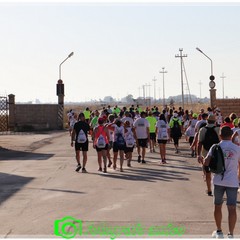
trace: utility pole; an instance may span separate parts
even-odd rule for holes
[[[165,87],[164,78],[164,74],[168,72],[163,70],[166,68],[164,67],[162,67],[162,71],[158,72],[163,74],[163,109],[165,106]]]
[[[198,84],[200,85],[200,100],[201,98],[201,87],[202,83],[201,80]]]
[[[180,50],[180,55],[178,54],[179,55],[175,55],[175,57],[179,57],[180,58],[181,70],[181,82],[182,96],[182,107],[184,110],[184,96],[183,81],[183,65],[182,67],[183,63],[183,57],[187,57],[187,56],[186,54],[182,55],[183,48],[182,50],[180,47],[179,52]]]
[[[138,87],[139,93],[139,99],[140,97],[141,94],[140,93],[141,87]]]
[[[145,85],[146,89],[146,100],[147,98],[147,93],[149,96],[148,97],[150,100],[150,87],[151,85],[146,83]],[[150,103],[150,101],[145,101],[146,103],[146,105],[149,105],[147,103]],[[149,89],[146,88],[149,87]],[[148,91],[147,92],[147,90],[148,90]]]
[[[151,97],[151,90],[150,92],[151,88],[150,89],[151,85],[149,82],[147,86],[149,87],[148,91],[149,89],[149,100]]]
[[[145,101],[145,85],[142,86],[143,90],[143,97]]]
[[[226,78],[226,75],[225,77],[223,72],[221,77],[222,79],[222,88],[223,98],[224,100],[224,78]]]
[[[159,101],[161,98],[161,91],[160,87],[158,88],[159,94]]]
[[[155,77],[154,75],[154,79],[151,80],[154,82],[154,102],[156,105],[156,83],[157,79]]]

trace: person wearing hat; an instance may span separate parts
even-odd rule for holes
[[[203,159],[206,157],[208,152],[210,148],[213,144],[219,143],[220,139],[219,134],[219,129],[220,128],[215,125],[216,122],[215,115],[209,115],[207,119],[207,125],[203,127],[199,130],[198,138],[197,155],[197,159],[199,163],[203,164]],[[207,194],[212,197],[211,182],[211,173],[208,168],[204,167],[203,168],[204,175],[206,179],[207,190]]]
[[[179,153],[179,139],[181,138],[182,134],[182,123],[180,119],[178,117],[178,113],[176,112],[174,112],[172,117],[169,123],[170,131],[170,135],[171,141],[173,138],[175,149],[176,149],[175,153]]]

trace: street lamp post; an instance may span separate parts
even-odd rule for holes
[[[211,61],[211,76],[209,77],[210,81],[209,83],[210,91],[210,104],[212,109],[214,106],[214,101],[216,98],[216,89],[213,88],[215,88],[215,84],[214,80],[215,78],[213,74],[213,66],[212,59],[207,56],[202,50],[197,47],[196,50],[197,50],[205,56]]]
[[[61,67],[64,62],[69,58],[72,56],[73,56],[74,52],[71,52],[68,56],[64,61],[60,63],[59,68],[59,80],[61,80]]]
[[[61,67],[64,62],[74,54],[72,51],[65,60],[64,58],[64,61],[60,63],[59,68],[59,79],[56,86],[57,93],[58,99],[58,118],[57,122],[58,125],[58,129],[63,129],[64,110],[64,85],[62,80],[61,79]]]

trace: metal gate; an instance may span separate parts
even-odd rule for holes
[[[7,97],[1,97],[0,95],[0,132],[8,131],[8,101]]]

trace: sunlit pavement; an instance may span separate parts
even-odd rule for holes
[[[75,172],[76,164],[74,149],[70,145],[70,138],[68,132],[62,131],[44,134],[0,135],[0,214],[1,218],[0,231],[0,237],[54,237],[54,228],[61,234],[63,224],[68,220],[63,217],[70,216],[76,219],[74,225],[83,231],[77,233],[76,237],[82,234],[86,237],[92,236],[103,237],[98,229],[108,229],[118,226],[124,233],[121,237],[127,236],[146,237],[174,237],[169,235],[172,229],[179,230],[183,237],[202,237],[209,238],[211,233],[215,228],[213,216],[213,198],[205,194],[205,184],[203,180],[201,169],[196,159],[190,156],[189,145],[183,137],[180,143],[180,153],[176,155],[172,143],[167,145],[167,164],[160,164],[159,150],[155,153],[146,152],[146,164],[137,163],[137,155],[135,149],[131,169],[124,161],[124,172],[110,168],[107,174],[98,171],[96,152],[92,147],[92,142],[89,146],[87,169],[88,173]],[[227,212],[225,202],[223,208],[223,232],[227,234]],[[235,235],[240,235],[239,225],[237,223]],[[126,232],[131,225],[132,232]],[[238,202],[238,216],[240,214]],[[162,230],[165,229],[165,236]]]

